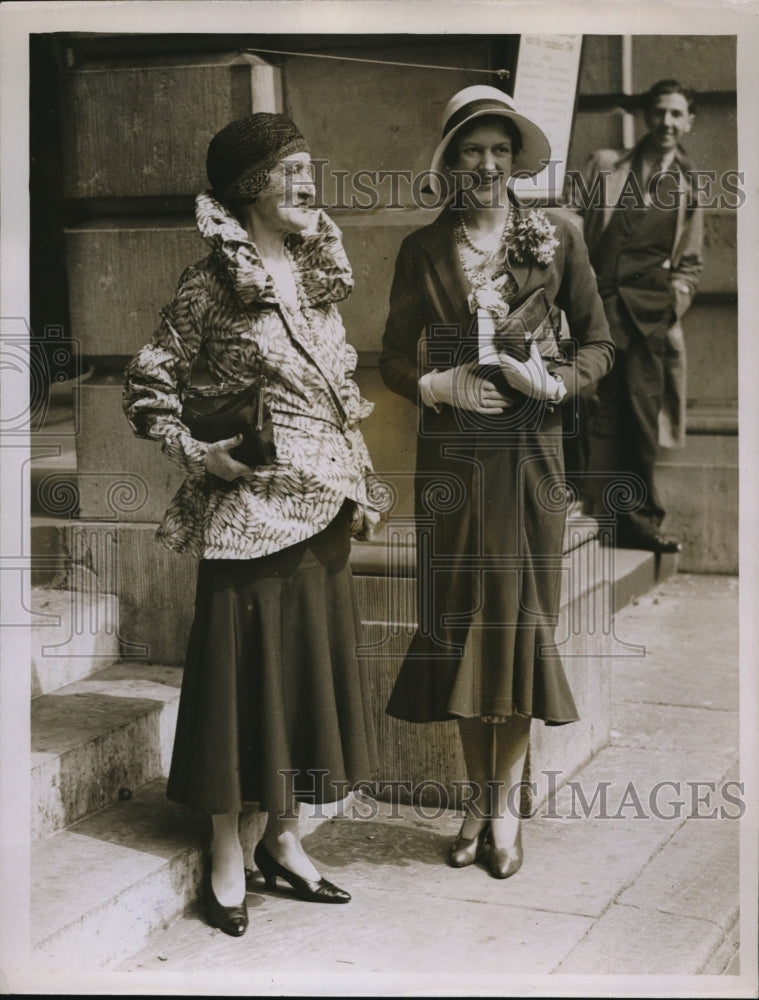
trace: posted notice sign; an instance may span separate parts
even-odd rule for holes
[[[551,160],[547,168],[534,178],[514,180],[514,188],[519,195],[526,198],[535,197],[553,200],[560,196],[563,188],[575,106],[582,42],[582,35],[556,35],[522,34],[520,40],[513,97],[518,110],[541,126],[551,144]]]

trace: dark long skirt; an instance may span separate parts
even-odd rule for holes
[[[474,430],[456,424],[444,411],[430,433],[419,440],[416,483],[417,562],[419,624],[386,707],[389,715],[416,723],[463,718],[501,718],[520,713],[556,725],[578,720],[578,714],[555,641],[561,590],[562,551],[566,514],[561,413],[545,411],[527,400],[524,417],[516,407],[501,418],[470,418]]]
[[[327,802],[343,799],[356,782],[373,777],[376,767],[375,738],[367,678],[356,653],[358,612],[350,566],[350,504],[346,504],[336,519],[321,533],[275,554],[252,560],[203,560],[199,565],[195,615],[188,646],[167,797],[209,814],[238,812],[245,801],[258,802],[264,810],[280,808],[287,790],[300,801]]]

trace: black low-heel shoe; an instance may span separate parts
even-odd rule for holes
[[[284,879],[291,886],[298,898],[307,901],[326,903],[348,903],[351,898],[350,894],[323,878],[318,881],[309,881],[295,874],[280,864],[271,854],[262,841],[256,847],[254,853],[254,860],[265,881],[266,887],[272,891],[277,889],[277,877]]]
[[[203,881],[203,900],[206,916],[210,925],[233,937],[240,937],[245,933],[249,922],[247,907],[244,896],[241,904],[232,906],[223,906],[217,899],[213,890],[211,878],[211,863],[209,858],[205,865]]]

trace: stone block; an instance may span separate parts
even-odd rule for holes
[[[209,249],[199,237],[193,219],[184,216],[173,219],[166,217],[96,220],[66,230],[66,247],[71,298],[71,331],[82,353],[95,359],[99,356],[131,356],[150,339],[159,321],[159,310],[172,299],[184,268],[205,257]],[[339,304],[349,342],[360,351],[380,352],[395,261],[401,242],[409,232],[431,221],[435,213],[423,212],[383,213],[378,217],[333,214],[343,232],[344,244],[354,271],[355,287],[349,298]]]
[[[314,159],[326,159],[325,176],[340,171],[348,172],[345,184],[346,199],[339,195],[335,182],[325,184],[323,199],[326,204],[344,203],[351,195],[351,179],[359,170],[410,171],[416,176],[429,168],[431,154],[438,142],[442,113],[450,97],[459,89],[484,82],[480,73],[417,68],[401,72],[396,66],[324,60],[293,56],[287,61],[286,112],[299,124],[308,139]],[[369,54],[365,45],[341,45],[336,49],[321,48],[321,54],[376,59],[477,69],[489,64],[488,46],[480,39],[455,39],[425,43],[422,38],[415,41],[412,55],[399,55],[398,45],[372,46]],[[393,201],[389,180],[379,183],[382,205]],[[411,205],[409,186],[402,185],[400,203]],[[314,94],[339,94],[339,99],[314,102]],[[367,110],[376,106],[381,94],[382,113],[368,115]],[[424,95],[422,100],[411,99],[410,87],[415,95]]]
[[[413,630],[410,626],[397,627],[372,624],[363,627],[363,643],[372,648],[371,654],[364,656],[369,672],[379,756],[377,797],[387,800],[415,801],[447,808],[458,807],[466,797],[463,793],[467,776],[457,726],[452,722],[439,722],[421,725],[404,722],[386,714],[385,707]]]
[[[194,559],[171,552],[154,539],[155,524],[140,525],[122,525],[119,530],[118,565],[121,633],[122,639],[143,647],[145,658],[151,663],[183,664],[194,610],[197,564]]]
[[[583,592],[567,599],[561,610],[556,632],[557,643],[578,710],[579,721],[565,726],[547,726],[535,721],[531,731],[530,762],[533,773],[546,769],[561,769],[560,784],[596,753],[609,743],[611,723],[611,695],[609,665],[610,658],[625,651],[615,632],[612,614],[612,584],[599,572]],[[588,552],[599,551],[596,542],[587,547]],[[572,553],[572,559],[578,558],[583,553]]]
[[[667,514],[666,527],[683,540],[683,551],[680,557],[680,566],[683,571],[737,574],[739,566],[739,518],[738,501],[739,479],[737,462],[720,464],[704,464],[698,461],[688,464],[674,452],[663,452],[657,470],[657,482]],[[719,437],[719,443],[733,443],[736,439]]]
[[[80,506],[80,519],[107,519],[113,521],[159,521],[183,478],[183,470],[164,456],[158,443],[137,438],[124,417],[121,405],[122,377],[103,376],[83,384],[80,390],[82,429],[76,441]]]
[[[670,466],[689,466],[694,465],[706,467],[719,466],[737,468],[739,460],[739,439],[737,434],[716,433],[712,434],[702,433],[687,435],[685,448],[680,449],[662,450],[662,461]]]
[[[633,50],[633,88],[636,93],[645,91],[658,80],[665,78],[676,78],[685,86],[693,87],[702,94],[712,91],[734,91],[736,86],[736,35],[658,35],[636,34],[632,36]]]
[[[121,355],[128,358],[149,340],[159,320],[159,310],[173,297],[180,275],[187,266],[203,258],[208,252],[190,218],[171,219],[164,218],[96,221],[67,230],[66,237],[72,305],[72,331],[82,353],[90,357]],[[354,293],[339,305],[349,341],[359,351],[379,352],[388,308],[388,299],[396,257],[402,240],[412,230],[431,221],[432,213],[385,213],[371,225],[356,216],[334,217],[343,230],[344,242],[355,276]]]
[[[62,75],[62,99],[65,198],[143,197],[192,194],[206,187],[205,160],[207,145],[214,133],[232,119],[257,110],[277,110],[276,102],[278,69],[266,65],[259,57],[235,54],[155,59],[142,57],[138,63],[113,61],[81,65]],[[112,125],[117,111],[119,127]]]
[[[698,288],[698,293],[724,293],[737,294],[737,216],[735,211],[706,210],[704,214],[704,256],[705,266]]]
[[[151,932],[158,930],[189,908],[196,908],[208,819],[166,799],[164,778],[158,778],[139,789],[127,800],[118,801],[60,833],[32,846],[32,880],[33,944],[35,964],[49,970],[93,971],[112,967],[144,944]],[[243,846],[250,849],[263,831],[263,817],[257,813],[241,816],[240,830]]]
[[[695,447],[706,439],[703,435],[688,435],[685,450],[661,450],[656,473],[657,488],[666,514],[664,529],[682,539],[683,549],[677,560],[679,570],[687,572],[738,573],[738,484],[738,465],[730,458],[738,438],[723,435],[711,438],[717,449],[724,447],[723,458],[701,457],[710,450]],[[610,439],[594,438],[594,457],[599,471],[612,467],[609,461],[604,462],[601,451],[607,449]],[[601,471],[597,483],[600,488],[605,480]],[[600,494],[597,490],[595,503],[598,507]]]
[[[182,480],[182,470],[163,455],[159,443],[136,438],[121,411],[121,378],[114,376],[104,376],[81,387],[81,398],[83,418],[81,431],[76,442],[78,466],[77,478],[80,516],[86,519],[107,518],[122,521],[159,521]],[[375,410],[362,426],[375,470],[391,487],[395,498],[392,515],[413,515],[413,477],[416,449],[416,408],[384,386],[375,366],[359,367],[357,379],[363,395],[375,402]]]
[[[65,231],[71,310],[71,330],[82,354],[95,359],[99,356],[122,356],[127,359],[150,340],[159,320],[159,310],[173,298],[179,278],[186,267],[206,256],[208,250],[204,245],[191,218],[182,217],[178,219],[116,219],[93,221]]]
[[[368,213],[361,217],[354,215],[342,217],[337,213],[333,216],[343,232],[344,245],[353,270],[355,285],[352,294],[339,305],[349,342],[360,352],[380,352],[389,305],[389,297],[396,259],[402,240],[412,231],[430,223],[437,213],[420,211],[416,212],[381,212],[374,218]]]
[[[31,519],[31,586],[35,587],[64,590],[69,588],[71,570],[69,558],[68,520],[56,517],[42,517],[34,514]]]
[[[414,472],[416,460],[417,408],[408,401],[387,388],[382,381],[378,368],[370,364],[361,364],[356,377],[363,396],[374,402],[376,408],[361,426],[376,474],[390,487],[393,499],[390,513],[396,517],[413,516],[414,504]]]
[[[72,563],[67,579],[76,593],[75,606],[84,610],[81,627],[85,631],[97,628],[101,612],[107,624],[106,635],[111,638],[114,625],[120,658],[172,665],[183,663],[193,611],[197,565],[196,560],[169,551],[155,540],[156,523],[132,524],[101,520],[68,522],[59,533],[63,558]],[[118,606],[100,598],[114,594],[118,595]]]
[[[84,383],[79,389],[83,424],[76,439],[77,461],[77,479],[80,517],[87,519],[106,518],[122,521],[159,521],[183,478],[182,470],[162,454],[159,443],[136,438],[124,417],[121,405],[122,377],[103,375]],[[363,395],[375,403],[375,409],[362,426],[375,470],[391,487],[395,497],[392,515],[411,515],[413,511],[413,478],[416,450],[416,408],[384,386],[376,365],[360,364],[356,377]]]
[[[622,92],[622,37],[618,35],[599,35],[587,34],[583,36],[582,55],[579,82],[579,94],[584,95],[592,95]]]
[[[686,391],[689,408],[732,408],[737,410],[738,390],[738,345],[737,310],[734,303],[700,303],[696,301],[684,317],[682,325],[685,337],[687,362],[687,378]]]
[[[574,119],[568,158],[568,169],[582,171],[591,155],[595,150],[603,148],[620,149],[623,144],[623,134],[622,129],[623,115],[621,111],[608,112],[578,111]]]

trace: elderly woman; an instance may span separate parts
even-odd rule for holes
[[[210,251],[205,259],[187,268],[152,340],[127,367],[124,409],[136,434],[161,442],[163,450],[187,475],[158,528],[161,543],[199,559],[195,614],[188,646],[167,795],[212,817],[213,837],[204,877],[203,900],[209,923],[236,937],[246,930],[245,869],[237,822],[244,801],[258,802],[269,818],[253,857],[270,889],[282,878],[302,900],[345,903],[351,896],[321,877],[301,845],[298,827],[298,802],[324,803],[344,798],[352,784],[373,774],[376,756],[367,682],[356,656],[357,610],[349,564],[350,536],[364,534],[377,518],[366,495],[370,462],[358,425],[372,411],[353,379],[357,355],[347,343],[336,303],[349,294],[353,280],[337,227],[316,208],[308,145],[294,124],[280,114],[259,113],[231,122],[211,140],[206,166],[212,190],[196,197],[197,226]],[[236,434],[211,443],[194,438],[182,417],[187,389],[204,380],[209,397],[224,387],[264,382],[264,401],[271,415],[275,458],[258,465],[240,449],[246,439]]]
[[[562,405],[610,369],[614,351],[580,231],[557,215],[522,208],[507,183],[512,174],[535,175],[550,156],[550,146],[539,126],[517,112],[510,99],[494,87],[474,86],[455,94],[444,112],[442,140],[434,153],[430,175],[436,187],[452,194],[436,221],[405,238],[397,259],[380,365],[387,386],[419,407],[416,488],[419,623],[388,703],[388,714],[416,723],[457,719],[472,792],[462,827],[450,853],[450,864],[459,868],[486,857],[491,876],[502,879],[515,873],[523,862],[518,800],[532,717],[557,726],[579,718],[554,640],[566,509],[562,457]],[[558,310],[565,312],[572,341],[559,342]]]

